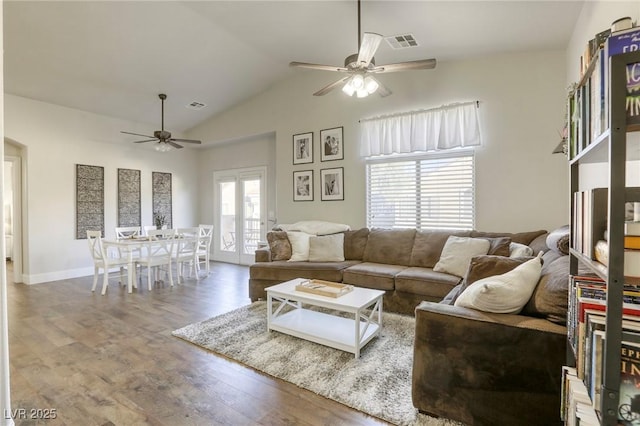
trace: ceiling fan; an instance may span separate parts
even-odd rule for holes
[[[183,139],[173,138],[169,131],[164,130],[164,102],[167,98],[167,94],[160,94],[158,95],[161,100],[162,107],[161,112],[161,130],[155,130],[153,136],[123,131],[121,133],[145,137],[150,139],[135,141],[132,143],[143,143],[156,141],[158,143],[156,146],[156,150],[161,151],[169,151],[173,147],[179,149],[183,148],[183,146],[175,142],[198,144],[202,144],[200,140]]]
[[[410,70],[433,69],[436,65],[436,59],[427,59],[375,66],[374,56],[383,38],[381,34],[365,32],[361,40],[360,0],[357,3],[358,17],[358,38],[359,52],[347,57],[344,62],[344,67],[333,66],[300,62],[290,62],[290,67],[296,67],[339,72],[348,74],[348,75],[324,87],[313,94],[315,96],[323,96],[344,83],[343,92],[350,96],[355,94],[359,97],[365,97],[377,91],[381,97],[385,97],[393,93],[375,78],[372,74],[384,73]]]

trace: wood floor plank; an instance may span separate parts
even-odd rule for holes
[[[15,419],[16,425],[165,425],[382,425],[386,423],[286,382],[266,375],[171,336],[173,330],[223,313],[250,303],[248,296],[248,267],[213,262],[210,275],[200,280],[190,279],[173,287],[161,283],[148,290],[145,282],[130,294],[117,283],[117,273],[113,277],[105,296],[91,292],[92,276],[35,285],[8,284],[9,347],[10,356],[12,409],[55,409],[57,417],[51,420]]]

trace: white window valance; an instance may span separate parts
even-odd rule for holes
[[[481,139],[478,114],[478,102],[469,102],[452,104],[426,110],[413,111],[361,120],[360,145],[360,154],[365,157],[380,155],[434,151],[455,148],[477,146],[481,145]]]

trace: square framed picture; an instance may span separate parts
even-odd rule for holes
[[[321,155],[321,161],[327,161],[340,160],[344,159],[343,144],[343,127],[337,127],[320,131]]]
[[[343,167],[338,168],[326,169],[320,169],[321,189],[321,201],[338,200],[344,200],[344,190]]]
[[[293,172],[293,201],[313,201],[313,170],[306,170],[304,171],[299,171]]]
[[[293,135],[293,164],[300,164],[313,163],[313,132],[306,133]]]

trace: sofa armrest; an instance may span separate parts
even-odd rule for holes
[[[564,363],[566,354],[566,328],[542,319],[517,315],[491,314],[454,306],[423,301],[415,310],[416,319],[412,383],[412,397],[414,406],[421,411],[471,424],[548,425],[559,424],[561,368]]]
[[[267,246],[268,247],[263,247],[256,250],[255,251],[255,261],[256,263],[261,262],[271,262],[271,253],[269,247]]]

